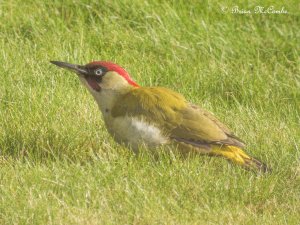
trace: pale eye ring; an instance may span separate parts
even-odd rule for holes
[[[101,69],[97,69],[95,72],[96,75],[101,76],[103,74],[103,70]]]

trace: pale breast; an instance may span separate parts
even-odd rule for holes
[[[169,142],[168,138],[166,137],[158,127],[145,121],[141,119],[127,116],[124,117],[110,118],[110,122],[106,123],[108,131],[113,135],[117,142],[121,142],[129,144],[134,148],[138,148],[139,145],[144,144],[150,147],[155,147]]]

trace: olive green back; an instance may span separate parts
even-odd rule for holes
[[[179,141],[197,144],[221,144],[234,145],[242,147],[243,143],[236,137],[232,133],[226,126],[219,121],[210,113],[198,107],[187,102],[183,96],[169,89],[160,87],[139,87],[141,88],[136,88],[119,98],[112,110],[112,117],[119,117],[126,116],[138,117],[150,123],[153,123],[160,127],[169,138]]]

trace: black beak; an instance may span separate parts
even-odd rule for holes
[[[86,67],[84,66],[74,64],[66,63],[68,62],[53,61],[49,61],[53,64],[59,67],[71,70],[72,71],[77,73],[78,74],[83,75],[87,75],[88,73],[88,71]]]

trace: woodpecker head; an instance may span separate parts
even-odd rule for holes
[[[99,93],[103,90],[115,90],[117,91],[123,89],[127,89],[130,87],[139,87],[139,85],[133,81],[125,69],[118,65],[111,62],[103,61],[94,61],[85,65],[80,65],[72,64],[64,62],[56,61],[49,61],[57,66],[68,69],[76,73],[79,77],[81,81],[88,89],[93,95],[97,95]]]

